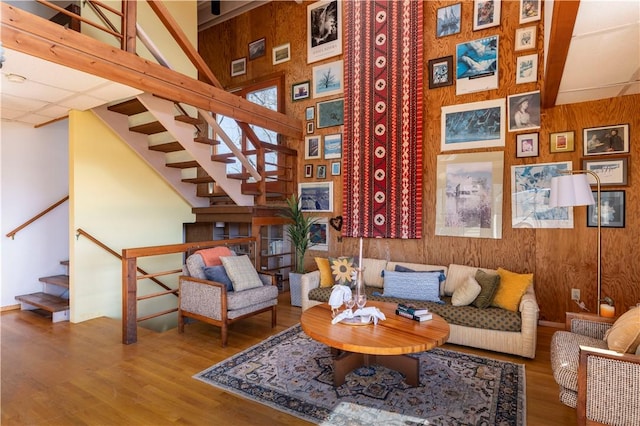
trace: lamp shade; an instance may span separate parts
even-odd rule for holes
[[[550,200],[549,207],[563,207],[589,205],[595,204],[591,188],[586,174],[571,174],[567,175],[556,176],[551,179]]]

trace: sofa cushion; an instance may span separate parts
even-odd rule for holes
[[[470,276],[465,283],[457,288],[453,293],[451,301],[453,306],[466,306],[472,303],[476,298],[479,294],[482,288],[475,279],[476,278]]]
[[[447,278],[444,284],[444,295],[448,296],[452,296],[456,288],[461,285],[465,283],[465,282],[469,276],[475,276],[478,269],[480,269],[486,272],[496,272],[489,269],[456,264],[451,264],[448,269]]]
[[[364,281],[366,285],[373,287],[382,288],[384,283],[382,275],[382,272],[385,268],[387,264],[387,260],[381,259],[363,258],[362,262],[363,274]]]
[[[222,264],[220,257],[233,255],[233,253],[228,247],[224,246],[219,246],[217,247],[209,248],[196,251],[194,254],[199,254],[203,259],[205,266],[218,266]]]
[[[233,291],[233,285],[231,280],[227,274],[225,269],[223,265],[218,265],[216,266],[209,266],[203,268],[204,273],[207,280],[214,281],[225,285],[226,287],[227,291]]]
[[[330,263],[328,258],[315,257],[316,264],[320,273],[320,287],[331,287],[335,284],[334,279],[332,272]]]
[[[238,292],[254,288],[263,286],[263,282],[261,280],[249,258],[246,254],[241,256],[234,256],[222,257],[220,258],[227,273],[233,284],[234,291]]]
[[[386,270],[401,272],[418,272],[437,271],[441,271],[442,273],[440,277],[441,281],[440,286],[440,296],[444,296],[444,286],[446,282],[447,270],[448,268],[446,266],[438,265],[422,264],[405,262],[391,262],[391,261],[387,263]]]
[[[440,272],[420,272],[406,273],[391,271],[385,271],[384,276],[384,290],[383,297],[388,297],[403,298],[413,300],[431,301],[438,303],[442,303],[439,297],[440,285],[439,276]]]
[[[606,333],[604,339],[607,343],[609,349],[619,352],[635,353],[640,345],[640,307],[634,307],[619,317],[612,326]]]
[[[271,285],[264,285],[264,286],[253,288],[245,291],[237,292],[232,292],[227,294],[227,310],[232,311],[245,309],[249,307],[254,307],[255,310],[255,305],[259,305],[269,301],[277,300],[278,296],[278,290],[277,286]],[[229,316],[232,318],[235,316],[231,315]]]
[[[350,285],[352,281],[352,277],[356,267],[355,261],[353,257],[342,257],[336,258],[330,257],[329,261],[334,279],[335,284],[346,285]]]
[[[533,284],[533,274],[520,274],[509,271],[502,268],[498,268],[498,274],[500,277],[500,282],[491,306],[493,306],[513,311],[517,311],[521,299],[529,286]]]
[[[488,273],[480,269],[478,269],[474,277],[476,281],[481,287],[480,293],[472,303],[475,306],[481,309],[487,308],[491,305],[500,281],[500,275]]]
[[[561,386],[577,393],[577,375],[579,360],[579,345],[603,349],[607,349],[606,341],[579,334],[566,331],[558,331],[553,334],[550,347],[551,361],[551,365],[555,381]]]

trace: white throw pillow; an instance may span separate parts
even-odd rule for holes
[[[247,255],[237,256],[220,257],[225,270],[231,281],[235,292],[246,290],[263,286],[263,284],[251,261]]]
[[[471,304],[481,292],[481,288],[480,284],[476,281],[474,277],[470,276],[464,283],[456,288],[452,296],[452,306],[465,306]]]

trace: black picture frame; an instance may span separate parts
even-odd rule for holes
[[[297,83],[296,83],[291,86],[291,96],[293,102],[302,100],[310,98],[310,81],[309,80]]]
[[[616,190],[614,191],[601,191],[601,203],[602,208],[601,225],[602,228],[625,228],[625,218],[626,214],[625,209],[625,190]],[[587,208],[587,227],[597,227],[597,209],[595,209],[595,205],[589,205]],[[592,191],[594,199],[597,203],[597,191]]]
[[[432,59],[428,61],[429,88],[432,89],[453,85],[453,55]]]

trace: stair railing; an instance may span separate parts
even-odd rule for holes
[[[122,287],[123,301],[122,324],[122,344],[131,344],[137,342],[137,323],[155,317],[178,311],[178,307],[142,317],[137,317],[137,301],[166,294],[162,293],[144,296],[138,296],[137,292],[139,280],[155,276],[175,273],[175,270],[155,274],[137,275],[138,268],[137,263],[139,258],[181,253],[187,255],[196,250],[219,246],[236,246],[249,244],[255,254],[257,238],[250,237],[211,241],[187,243],[127,249],[122,249]]]
[[[69,199],[68,195],[62,199],[50,206],[45,209],[13,230],[6,234],[6,237],[13,239],[18,232],[48,213]]]
[[[167,273],[155,274],[150,274],[138,266],[137,271],[141,274],[141,277],[149,278],[152,281],[166,290],[168,292],[163,292],[159,295],[164,295],[168,293],[172,293],[177,297],[177,291],[168,286],[162,282],[155,278],[156,276],[167,275],[176,273],[181,272],[181,269],[165,272]],[[116,257],[120,260],[122,260],[122,256],[102,242],[87,232],[80,228],[76,230],[76,238],[79,238],[79,236],[83,236],[109,253]],[[149,298],[147,295],[145,298]]]

